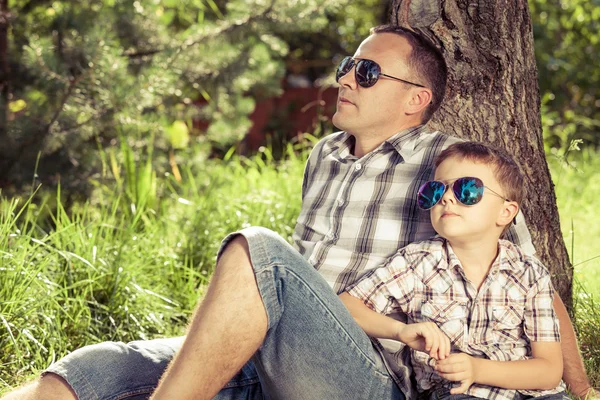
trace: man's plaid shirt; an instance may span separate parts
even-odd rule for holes
[[[354,137],[344,132],[335,133],[321,140],[312,151],[305,169],[302,193],[302,207],[293,236],[296,248],[322,275],[338,294],[370,270],[382,264],[399,249],[413,242],[424,240],[436,235],[430,223],[429,212],[418,209],[416,195],[419,187],[425,182],[432,179],[434,174],[434,158],[449,145],[461,140],[438,132],[429,132],[424,125],[400,132],[360,159],[352,155]],[[380,342],[375,342],[389,365],[394,367],[396,381],[407,395],[412,395],[409,368],[388,360],[398,357],[399,342],[381,340],[386,350],[382,350]],[[522,216],[519,214],[507,237],[527,252],[533,253],[534,249]]]
[[[403,312],[408,315],[409,323],[434,322],[450,339],[453,352],[462,352],[475,357],[499,361],[525,360],[531,358],[531,342],[560,342],[558,321],[553,308],[553,290],[548,271],[535,257],[525,255],[521,249],[506,240],[499,240],[499,253],[479,290],[467,279],[460,262],[448,241],[438,236],[427,241],[411,244],[397,252],[386,265],[371,271],[349,291],[351,295],[360,299],[370,308],[381,314]],[[412,360],[419,391],[423,392],[437,385],[448,384],[434,372],[434,360],[426,353],[412,350]],[[502,389],[473,383],[466,394],[480,398],[510,400],[518,398],[516,390]],[[535,397],[564,391],[564,384],[555,389],[543,391],[519,390],[523,394]]]

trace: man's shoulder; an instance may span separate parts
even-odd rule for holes
[[[420,154],[427,158],[427,154],[429,154],[429,158],[434,158],[438,154],[449,146],[455,143],[464,141],[463,139],[453,136],[438,130],[430,131],[432,130],[423,130],[421,134],[416,138],[414,147],[415,155]]]
[[[431,143],[435,142],[439,143],[440,147],[444,149],[452,144],[460,142],[464,142],[465,140],[438,130],[427,131],[423,138],[423,142],[427,143]]]

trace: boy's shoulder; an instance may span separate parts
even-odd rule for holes
[[[439,236],[435,236],[427,240],[411,243],[401,249],[396,253],[405,259],[408,265],[412,266],[413,269],[428,269],[432,267],[435,267],[445,258],[446,252],[445,244],[446,240]]]
[[[500,238],[499,243],[502,253],[503,251],[502,267],[511,271],[511,273],[520,279],[523,283],[527,281],[534,285],[539,279],[551,276],[546,266],[538,259],[534,256],[525,252],[521,247],[507,240],[501,239]]]

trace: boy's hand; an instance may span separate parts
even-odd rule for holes
[[[413,349],[428,353],[433,358],[437,360],[444,360],[450,353],[451,346],[449,338],[433,323],[429,322],[424,323],[402,324],[398,332],[398,339]]]
[[[436,373],[443,378],[455,382],[460,382],[460,386],[451,389],[450,394],[461,394],[466,392],[472,384],[476,381],[475,368],[476,359],[475,358],[464,353],[453,353],[443,360],[438,360],[435,367]]]

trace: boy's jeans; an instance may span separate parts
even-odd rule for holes
[[[250,228],[228,236],[223,242],[220,253],[235,234],[242,234],[247,239],[258,285],[268,316],[268,331],[264,343],[254,356],[218,395],[216,399],[309,399],[324,400],[347,399],[395,399],[404,400],[404,396],[390,376],[379,354],[368,337],[356,323],[336,295],[319,274],[302,256],[278,235],[264,228]],[[156,386],[160,377],[182,343],[183,337],[127,343],[102,343],[77,350],[51,366],[46,372],[58,374],[66,380],[81,400],[96,399],[147,399]]]

